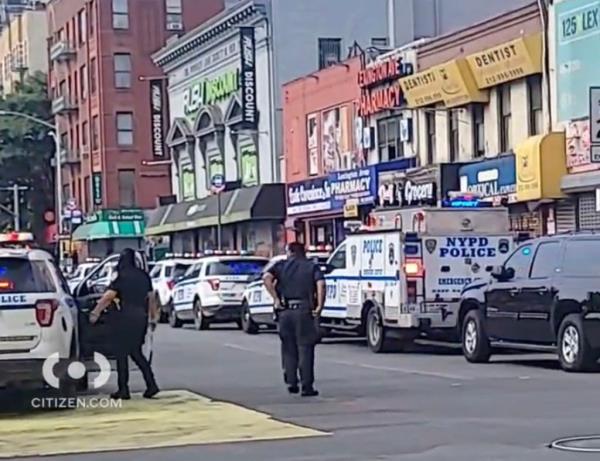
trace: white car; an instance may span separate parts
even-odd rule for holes
[[[257,334],[262,326],[273,327],[277,326],[274,317],[274,305],[272,297],[267,291],[261,277],[248,284],[243,296],[242,309],[242,330],[249,334]],[[317,251],[313,252],[307,252],[307,257],[321,266],[325,265],[329,256],[329,252],[325,251]],[[277,263],[286,259],[287,255],[280,255],[271,259],[267,265],[263,268],[263,273],[267,271]],[[308,247],[311,249],[315,247]]]
[[[244,291],[248,283],[260,276],[261,272],[269,260],[265,258],[241,255],[216,255],[203,257],[190,267],[182,279],[174,287],[173,308],[169,314],[169,322],[172,327],[179,328],[183,322],[193,322],[196,329],[201,330],[209,328],[211,323],[217,323],[236,322],[240,328],[242,324],[241,309]]]
[[[69,274],[66,278],[72,292],[86,276],[91,272],[93,268],[97,266],[100,261],[86,261],[85,263],[79,264],[73,273]]]
[[[169,257],[155,263],[153,268],[149,274],[152,280],[153,288],[161,310],[161,322],[167,321],[168,315],[173,298],[174,288],[176,283],[197,260],[198,259],[190,259]]]
[[[0,383],[0,387],[43,387],[56,381],[62,396],[72,396],[76,390],[77,383],[68,377],[66,372],[70,361],[78,359],[77,305],[63,276],[50,254],[43,250],[23,248],[0,248]],[[50,358],[54,361],[51,383],[43,377],[43,368],[45,361]],[[0,247],[7,241],[3,234],[0,238]]]

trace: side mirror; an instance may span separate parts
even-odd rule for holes
[[[506,268],[503,266],[496,266],[491,272],[491,276],[497,280],[501,282],[510,280],[514,278],[515,274],[515,270],[512,267]]]
[[[320,265],[320,269],[323,274],[330,274],[335,268],[334,266],[328,263],[327,263]]]

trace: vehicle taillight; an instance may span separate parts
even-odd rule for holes
[[[416,303],[417,301],[417,282],[415,281],[407,281],[407,302],[410,303]]]
[[[422,261],[419,259],[407,259],[404,264],[404,271],[407,276],[412,277],[423,277],[423,270]]]
[[[36,303],[35,307],[36,311],[36,319],[38,323],[42,327],[47,327],[51,326],[54,318],[54,314],[57,309],[58,305],[55,300],[41,300]]]
[[[220,280],[216,279],[209,279],[208,282],[210,285],[213,291],[218,291],[220,287]]]
[[[14,285],[13,281],[7,280],[0,280],[0,290],[12,290],[14,289]]]
[[[167,283],[168,288],[171,290],[173,289],[175,285],[175,281],[173,280],[169,280]]]

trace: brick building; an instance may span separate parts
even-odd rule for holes
[[[111,208],[148,208],[156,206],[157,197],[170,194],[169,166],[165,165],[146,165],[148,161],[161,160],[154,141],[151,117],[151,82],[159,82],[157,88],[165,87],[160,71],[151,60],[150,55],[162,46],[170,35],[183,34],[225,8],[223,0],[89,0],[50,0],[47,10],[50,66],[49,86],[53,100],[53,110],[58,122],[65,151],[63,155],[63,189],[65,201],[70,197],[87,215],[96,210]]]

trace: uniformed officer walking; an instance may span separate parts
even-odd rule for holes
[[[304,246],[299,243],[290,243],[288,247],[288,259],[275,264],[263,277],[266,288],[273,298],[275,303],[275,308],[279,318],[279,333],[282,343],[282,358],[286,382],[289,393],[298,393],[298,370],[302,387],[302,396],[315,396],[319,393],[314,387],[314,351],[318,336],[318,328],[317,323],[325,301],[325,283],[323,274],[315,263],[306,258]]]

